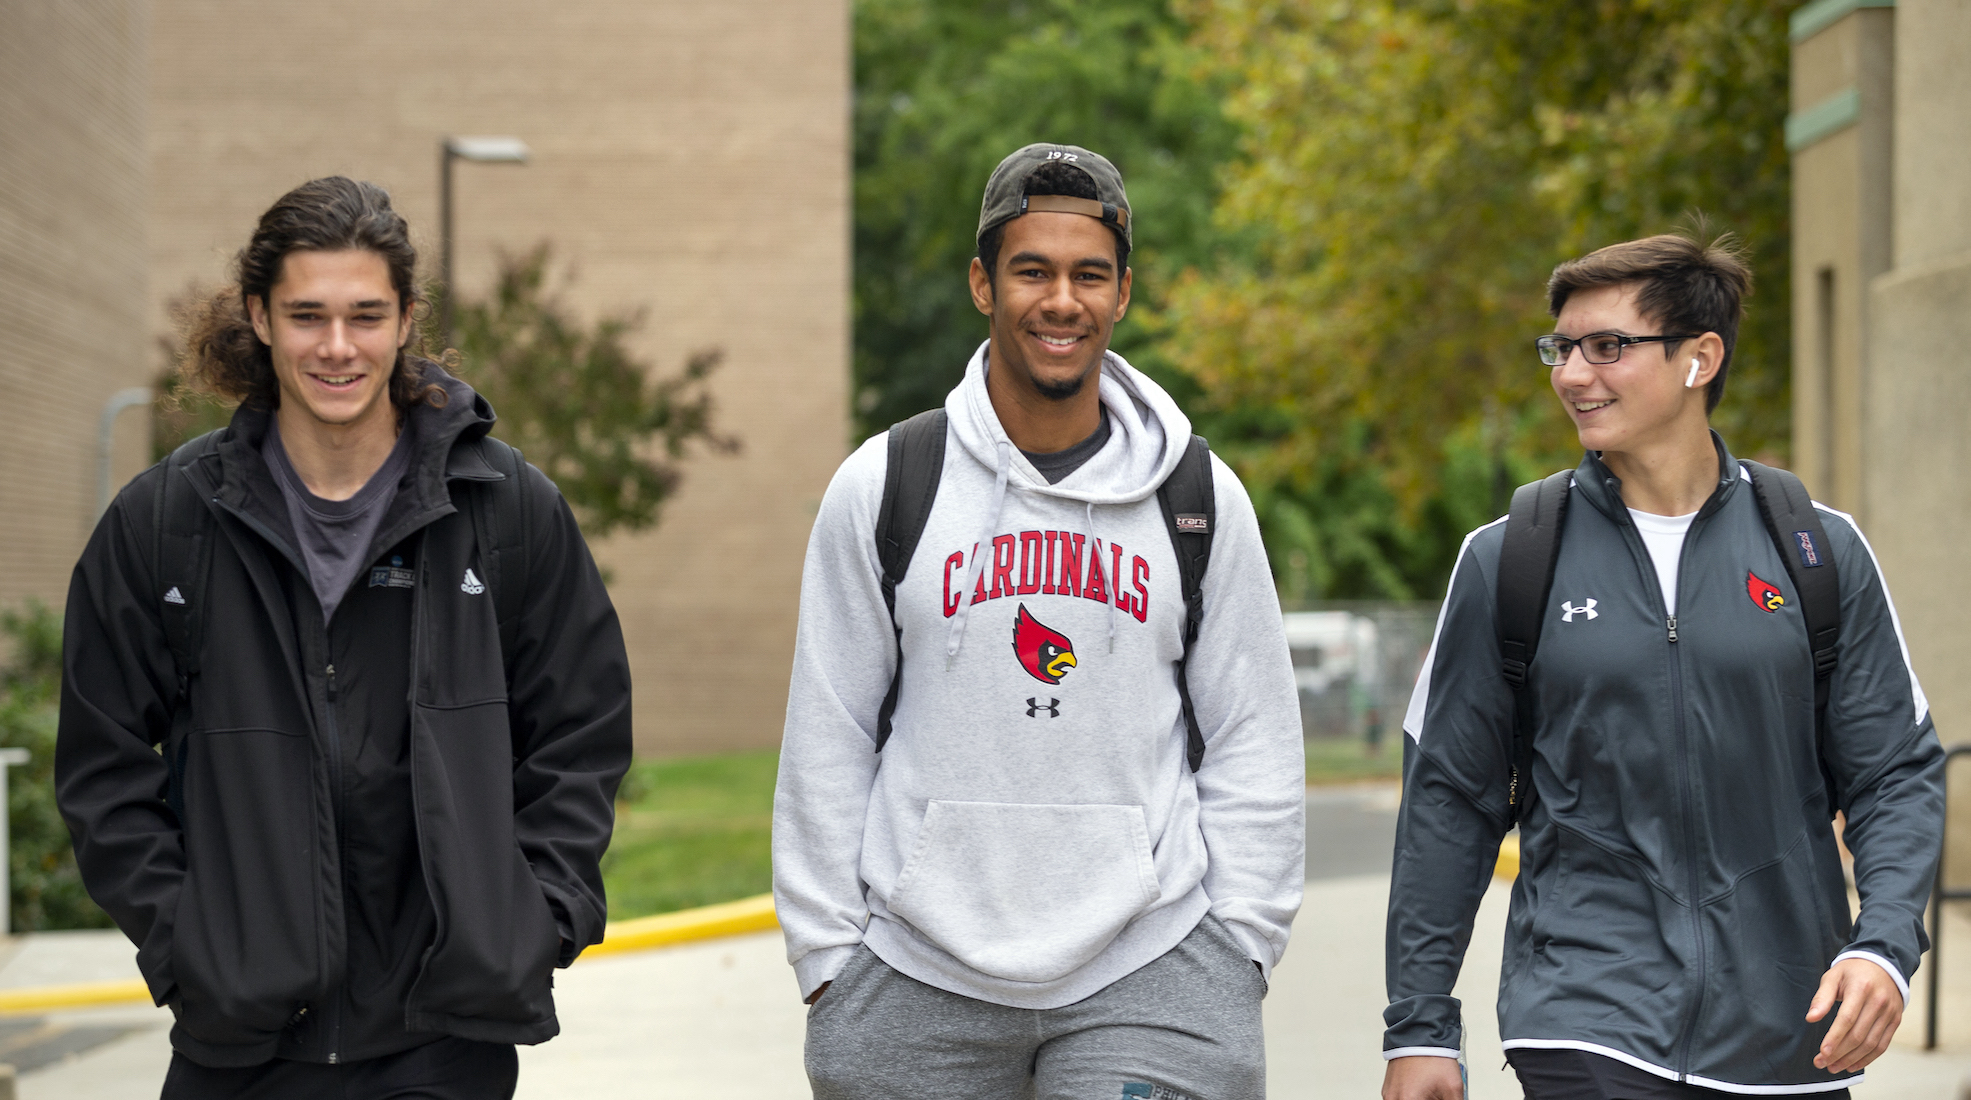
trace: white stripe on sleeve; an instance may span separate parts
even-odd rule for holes
[[[1914,715],[1914,724],[1919,725],[1928,717],[1928,703],[1910,659],[1908,647],[1898,615],[1879,562],[1867,538],[1851,516],[1814,501],[1814,507],[1847,523],[1867,551],[1874,566],[1885,604],[1888,608],[1910,684]]]
[[[1507,522],[1507,516],[1474,530],[1466,536],[1455,560],[1453,573],[1433,631],[1432,639],[1421,666],[1404,719],[1403,728],[1406,733],[1419,742],[1427,707],[1431,673],[1439,640],[1451,595],[1473,539],[1481,532]]]

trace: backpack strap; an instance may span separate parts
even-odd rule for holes
[[[1496,623],[1502,663],[1501,674],[1513,691],[1514,707],[1511,766],[1512,774],[1506,817],[1508,828],[1519,820],[1532,797],[1531,768],[1533,737],[1531,706],[1527,696],[1528,672],[1536,652],[1552,584],[1574,471],[1561,470],[1540,481],[1520,486],[1513,495],[1496,580]]]
[[[1214,483],[1208,442],[1202,436],[1192,435],[1183,457],[1156,492],[1178,562],[1185,610],[1183,655],[1176,661],[1174,674],[1186,727],[1186,758],[1192,773],[1200,767],[1206,748],[1188,687],[1187,666],[1189,651],[1197,638],[1204,615],[1202,584],[1209,563],[1212,535],[1216,524]]]
[[[900,690],[902,672],[901,627],[896,623],[895,592],[906,574],[934,504],[943,473],[948,416],[942,407],[923,412],[890,427],[885,484],[874,535],[882,574],[882,591],[898,642],[898,656],[892,682],[879,711],[875,747],[879,754],[889,739]]]
[[[1842,624],[1839,577],[1823,525],[1802,481],[1791,472],[1743,459],[1742,464],[1748,472],[1767,530],[1798,594],[1814,662],[1816,740],[1824,750],[1827,735],[1826,716]],[[1844,808],[1822,750],[1821,766],[1832,809]]]
[[[218,432],[214,431],[180,445],[160,464],[158,488],[153,499],[153,552],[155,597],[159,602],[161,624],[174,667],[174,680],[168,704],[171,726],[163,749],[168,765],[167,805],[183,821],[183,773],[190,721],[189,697],[191,682],[199,675],[206,602],[205,597],[216,527],[210,511],[187,475],[187,468],[216,450]]]
[[[476,538],[481,549],[480,562],[494,598],[503,663],[509,675],[526,593],[526,579],[531,576],[532,518],[523,457],[515,447],[488,435],[478,442],[493,469],[504,476],[500,480],[480,482],[466,495]],[[514,583],[502,583],[510,577]]]

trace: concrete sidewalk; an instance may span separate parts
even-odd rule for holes
[[[777,931],[585,961],[557,974],[556,993],[564,1033],[550,1043],[521,1050],[520,1100],[612,1097],[675,1100],[786,1100],[807,1095],[801,1058],[804,1012]],[[1395,801],[1387,789],[1310,792],[1310,834],[1351,838],[1349,845],[1317,845],[1310,853],[1306,902],[1266,1003],[1270,1096],[1277,1100],[1376,1099],[1382,1078],[1383,932],[1388,884],[1385,868]],[[149,1100],[157,1095],[169,1054],[169,1012],[139,1007],[46,1014],[45,1029],[99,1038],[125,1028],[122,1037],[21,1076],[18,1095],[25,1100]],[[1945,975],[1944,1044],[1937,1054],[1922,1053],[1923,975],[1894,1047],[1869,1070],[1858,1100],[1954,1100],[1971,1061],[1971,907],[1957,906],[1944,940],[1953,953]],[[1494,1009],[1509,886],[1496,881],[1484,901],[1459,987],[1470,1025],[1472,1100],[1519,1100],[1515,1079],[1502,1066]],[[0,988],[134,977],[133,950],[115,933],[59,933],[26,937],[0,965]]]
[[[563,1036],[522,1052],[521,1100],[612,1097],[676,1100],[784,1100],[806,1094],[800,1055],[804,1014],[775,932],[584,962],[557,976]],[[1292,949],[1277,971],[1266,1006],[1270,1094],[1276,1100],[1377,1097],[1381,1079],[1382,934],[1387,878],[1372,874],[1311,883]],[[52,1014],[68,1024],[135,1028],[129,1035],[67,1062],[23,1075],[19,1084],[22,1100],[134,1100],[155,1097],[169,1056],[166,1012],[140,1008]],[[1952,967],[1945,1050],[1921,1053],[1922,1002],[1914,1003],[1895,1047],[1871,1069],[1857,1095],[1864,1100],[1956,1100],[1956,1089],[1971,1063],[1971,967],[1971,957]],[[1471,1008],[1472,1100],[1517,1100],[1519,1093],[1510,1072],[1503,1072],[1492,1011],[1508,889],[1501,882],[1486,897],[1458,993]],[[1971,920],[1957,920],[1950,943],[1971,944]],[[112,958],[114,944],[101,940],[95,958]],[[82,954],[73,938],[61,946],[78,959]],[[34,939],[15,961],[30,962]],[[0,987],[11,979],[12,964],[0,972]]]

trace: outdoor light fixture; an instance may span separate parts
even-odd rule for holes
[[[523,164],[529,161],[530,151],[524,140],[509,136],[448,136],[441,141],[441,191],[440,198],[441,264],[440,281],[442,292],[439,332],[446,347],[453,345],[454,290],[453,273],[453,161],[460,160],[482,163],[506,163]]]
[[[450,156],[474,162],[500,162],[525,163],[529,158],[529,149],[522,139],[508,136],[483,137],[451,137],[446,139],[445,148]]]

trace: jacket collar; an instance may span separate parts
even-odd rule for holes
[[[400,491],[381,526],[401,537],[414,527],[453,510],[448,483],[453,480],[495,481],[504,479],[484,454],[484,439],[497,419],[489,403],[463,381],[445,372],[436,362],[422,360],[425,376],[444,391],[445,405],[418,404],[408,411],[404,430],[416,432],[407,491]],[[262,455],[262,447],[273,421],[273,409],[242,404],[197,473],[207,484],[201,487],[223,506],[258,522],[296,560],[285,503]]]
[[[1599,452],[1588,451],[1576,471],[1574,485],[1593,506],[1618,525],[1629,525],[1631,520],[1621,494],[1621,482],[1603,462]],[[1706,519],[1724,505],[1739,484],[1740,464],[1732,457],[1719,433],[1714,428],[1710,434],[1718,459],[1718,478],[1710,495],[1697,514],[1699,519]]]

